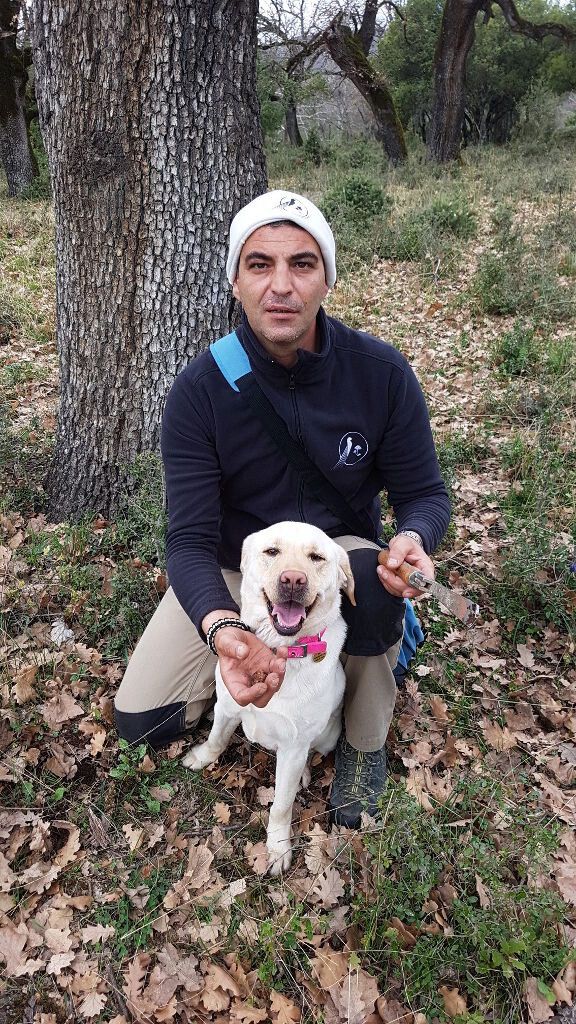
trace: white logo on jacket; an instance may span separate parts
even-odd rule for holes
[[[363,435],[357,432],[351,431],[343,435],[339,443],[339,457],[337,462],[333,468],[335,469],[343,465],[350,466],[354,465],[366,456],[368,452],[368,443]]]

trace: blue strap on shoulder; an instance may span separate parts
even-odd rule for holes
[[[243,347],[235,331],[211,343],[210,351],[219,369],[232,388],[238,392],[236,381],[243,376],[251,372],[251,367],[248,356]]]

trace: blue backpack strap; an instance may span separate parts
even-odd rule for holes
[[[235,381],[251,372],[251,367],[248,356],[241,343],[235,331],[211,343],[210,351],[219,369],[229,384],[235,391],[239,391]]]

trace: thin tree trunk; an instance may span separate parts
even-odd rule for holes
[[[40,117],[52,175],[56,222],[58,335],[61,377],[61,399],[55,459],[49,477],[51,515],[71,518],[87,509],[110,513],[123,490],[130,465],[140,452],[157,448],[164,397],[176,374],[209,342],[227,332],[230,294],[225,272],[228,224],[236,210],[267,187],[256,88],[256,0],[235,4],[220,0],[199,4],[190,0],[58,0],[34,0],[33,37]]]
[[[38,172],[37,164],[29,142],[28,129],[25,107],[25,94],[27,82],[27,75],[25,54],[17,48],[17,40],[16,33],[19,4],[8,0],[0,0],[0,161],[6,173],[9,196],[18,196],[32,181]]]
[[[289,99],[285,108],[285,135],[291,145],[300,148],[303,144],[303,140],[300,132],[297,115],[297,108],[293,99]]]
[[[327,48],[333,60],[358,89],[367,101],[373,114],[375,123],[375,136],[382,145],[390,161],[395,165],[406,159],[407,153],[403,129],[395,108],[393,99],[386,82],[371,65],[362,47],[361,41],[345,26],[336,18],[324,35]]]
[[[427,150],[429,159],[439,162],[447,162],[459,158],[465,107],[465,84],[466,62],[475,37],[475,18],[481,7],[481,0],[446,0],[436,50],[434,76],[434,95],[431,118],[427,136]]]

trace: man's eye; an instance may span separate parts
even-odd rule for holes
[[[311,561],[316,562],[324,562],[325,558],[322,556],[318,554],[313,552],[314,553],[310,553],[309,557]]]
[[[268,265],[262,262],[253,262],[249,264],[249,269],[254,269],[259,270],[266,269],[267,266]]]
[[[275,547],[271,547],[269,548],[264,550],[264,554],[269,555],[267,556],[273,557],[277,556],[279,553],[279,549]]]
[[[308,261],[298,261],[295,266],[299,269],[307,269],[311,267],[313,265]]]

